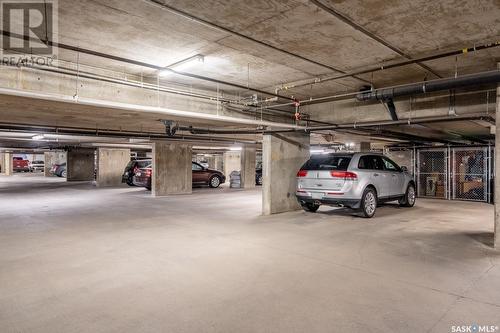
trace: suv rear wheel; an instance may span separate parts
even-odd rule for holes
[[[362,197],[361,204],[361,210],[364,217],[369,218],[373,217],[375,213],[377,205],[377,196],[375,190],[371,188],[367,188],[364,192]]]
[[[409,184],[407,188],[406,192],[403,198],[402,197],[399,201],[400,206],[409,207],[413,207],[415,203],[416,199],[416,195],[415,188],[413,184]]]
[[[305,203],[301,205],[304,210],[308,212],[315,212],[319,209],[320,205],[319,205],[312,203]]]

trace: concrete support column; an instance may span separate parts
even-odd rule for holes
[[[67,181],[90,181],[94,180],[95,166],[95,149],[79,148],[76,149],[72,149],[67,152],[67,170],[66,168],[67,176]]]
[[[256,149],[252,148],[244,147],[241,152],[241,188],[255,188],[256,184],[255,180],[256,168]]]
[[[7,176],[11,176],[13,173],[13,154],[11,153],[3,153],[2,160],[1,173]]]
[[[262,200],[263,214],[267,215],[301,209],[295,197],[296,185],[296,174],[299,169],[308,159],[310,155],[309,146],[310,142],[310,138],[309,134],[303,133],[283,133],[281,134],[265,134],[263,138],[263,191]]]
[[[229,179],[231,172],[236,171],[241,171],[241,151],[229,151],[224,153],[224,172],[225,176]]]
[[[494,194],[494,206],[495,210],[494,217],[494,248],[500,248],[500,124],[496,123],[495,144],[495,171]],[[500,83],[497,87],[496,106],[496,119],[500,119]],[[500,69],[500,62],[497,67]]]
[[[130,159],[130,149],[101,148],[98,148],[97,155],[97,172],[96,185],[100,187],[111,186],[118,186],[122,184],[122,177],[124,170]]]
[[[157,196],[162,196],[174,194],[192,194],[192,146],[185,144],[163,142],[159,141],[153,143],[153,152],[152,195]]]
[[[67,162],[66,159],[66,152],[63,152],[51,151],[49,152],[44,152],[44,173],[45,177],[47,177],[56,176],[52,174],[51,175],[50,171],[53,166],[53,165],[57,165],[62,164]]]

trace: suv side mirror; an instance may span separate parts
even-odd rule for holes
[[[405,166],[401,166],[402,173],[403,172],[408,173],[408,168]]]

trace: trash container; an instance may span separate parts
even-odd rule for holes
[[[238,171],[234,171],[230,173],[230,188],[241,188],[241,173]]]

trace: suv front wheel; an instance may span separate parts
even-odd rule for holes
[[[364,192],[361,201],[361,210],[364,217],[369,218],[373,217],[375,213],[377,205],[377,196],[375,191],[371,188],[367,188]]]

